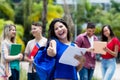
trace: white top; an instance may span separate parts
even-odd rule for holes
[[[25,51],[25,52],[28,56],[31,52],[36,43],[38,43],[40,46],[41,47],[42,46],[46,46],[47,40],[45,37],[41,37],[43,38],[38,42],[35,41],[37,40],[33,39],[29,41],[28,41]],[[32,64],[29,63],[29,65],[28,72],[31,73],[32,73]]]
[[[6,76],[6,71],[8,74],[8,76],[11,76],[11,71],[10,67],[9,62],[8,63],[5,59],[5,53],[8,53],[9,55],[9,46],[11,45],[7,40],[3,40],[5,41],[2,41],[1,46],[1,56],[0,69],[0,73],[1,71],[0,76]]]
[[[89,37],[87,36],[90,43],[91,48],[93,48],[94,41],[94,37],[93,36]]]

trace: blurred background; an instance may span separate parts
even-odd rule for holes
[[[90,21],[96,24],[96,29],[95,33],[99,38],[100,40],[100,35],[101,27],[106,24],[107,24],[111,25],[114,32],[116,36],[120,39],[120,0],[0,0],[0,35],[2,35],[3,28],[5,24],[9,23],[11,24],[15,24],[17,28],[17,43],[23,44],[22,45],[22,52],[24,52],[25,46],[28,40],[32,39],[33,37],[30,32],[31,30],[31,23],[34,22],[39,22],[43,24],[43,34],[46,38],[48,34],[48,28],[51,21],[52,20],[55,18],[63,18],[68,24],[70,28],[72,36],[73,36],[73,40],[75,39],[77,35],[85,31],[86,23]],[[102,60],[101,59],[99,55],[97,57],[98,62],[99,61]],[[119,62],[119,56],[118,54],[117,62]],[[23,80],[25,79],[20,79]],[[0,38],[1,40],[1,36]]]

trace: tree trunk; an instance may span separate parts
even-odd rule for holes
[[[47,16],[47,0],[43,0],[43,6],[42,19],[43,29],[42,33],[43,31],[43,36],[45,36],[46,27],[47,19],[46,20]]]

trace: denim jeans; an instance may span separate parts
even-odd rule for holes
[[[11,69],[11,73],[13,74],[9,77],[9,80],[20,80],[19,77],[19,71],[18,71],[15,69]]]
[[[93,68],[88,69],[84,67],[80,70],[79,74],[80,76],[80,80],[92,80],[92,78],[94,70]]]
[[[101,62],[102,66],[102,76],[103,76],[102,80],[111,80],[114,74],[116,67],[116,62],[115,58],[111,58],[113,59],[102,59],[102,64]]]
[[[33,73],[28,73],[28,79],[26,80],[40,80],[40,79],[37,73],[35,72]]]

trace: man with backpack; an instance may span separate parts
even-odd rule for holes
[[[33,65],[34,56],[35,56],[40,47],[45,46],[46,46],[47,40],[46,38],[42,36],[42,25],[39,23],[34,22],[33,24],[32,22],[31,31],[31,32],[34,37],[34,39],[33,39],[29,41],[28,41],[25,51],[25,56],[24,60],[29,62],[28,74],[27,75],[28,79],[26,80],[40,80],[38,74],[37,75],[36,70]]]

